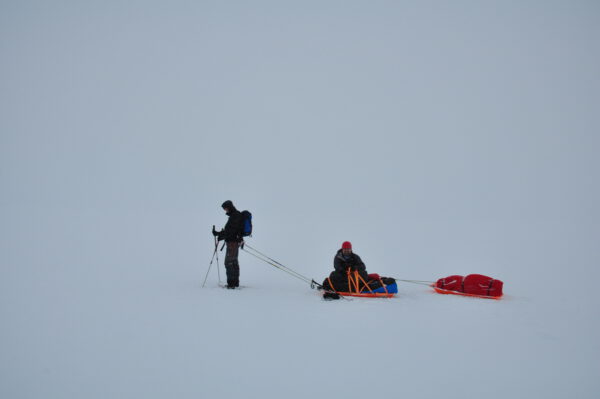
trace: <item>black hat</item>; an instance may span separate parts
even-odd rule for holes
[[[234,207],[232,201],[228,200],[221,205],[223,209],[233,209]]]

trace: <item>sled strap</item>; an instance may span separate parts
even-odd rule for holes
[[[349,270],[346,271],[347,275],[348,291],[348,292],[352,292],[353,290],[353,283],[351,279],[350,272]]]
[[[350,290],[351,293],[354,288],[354,292],[359,293],[360,291],[359,292],[358,280],[353,279],[350,270],[348,270],[347,273],[348,279],[348,283]]]
[[[379,280],[382,285],[384,289],[386,294],[388,294],[388,292],[386,284],[385,285],[380,277]]]
[[[487,296],[490,296],[490,291],[493,285],[494,280],[492,279],[491,279],[489,284],[487,292]]]
[[[337,291],[332,283],[332,282],[329,277],[327,279],[329,283],[330,286],[335,293],[337,293]]]
[[[368,285],[365,281],[360,275],[357,270],[356,272],[355,270],[355,275],[364,285],[366,290],[368,291],[372,291]],[[359,292],[362,292],[362,288],[361,291]]]

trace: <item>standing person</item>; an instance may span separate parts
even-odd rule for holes
[[[227,276],[227,289],[233,289],[239,287],[239,268],[238,257],[240,244],[243,240],[244,219],[242,213],[238,211],[229,199],[222,204],[222,208],[225,210],[226,214],[229,218],[223,230],[217,232],[213,225],[213,235],[217,237],[218,241],[224,240],[227,246],[225,260],[224,262]]]

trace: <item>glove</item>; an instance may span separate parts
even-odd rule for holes
[[[214,237],[215,235],[215,237],[219,235],[219,234],[216,230],[214,225],[213,224],[212,233]]]

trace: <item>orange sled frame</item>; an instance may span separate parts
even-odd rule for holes
[[[455,295],[472,297],[488,299],[500,300],[503,296],[494,297],[496,296],[491,296],[472,294],[455,291],[442,289],[435,286],[435,284],[430,285],[435,291],[436,292],[440,294],[450,294]]]
[[[394,297],[395,293],[357,293],[343,292],[339,292],[337,293],[343,296],[361,297],[370,298],[390,298]]]
[[[348,286],[350,288],[350,292],[341,292],[336,290],[332,283],[328,277],[329,284],[332,288],[334,292],[342,296],[362,297],[369,298],[390,298],[394,297],[395,293],[390,293],[388,292],[385,284],[381,281],[381,283],[385,290],[386,291],[381,293],[363,292],[364,290],[369,291],[371,290],[367,283],[360,275],[357,271],[352,272],[347,270]]]

